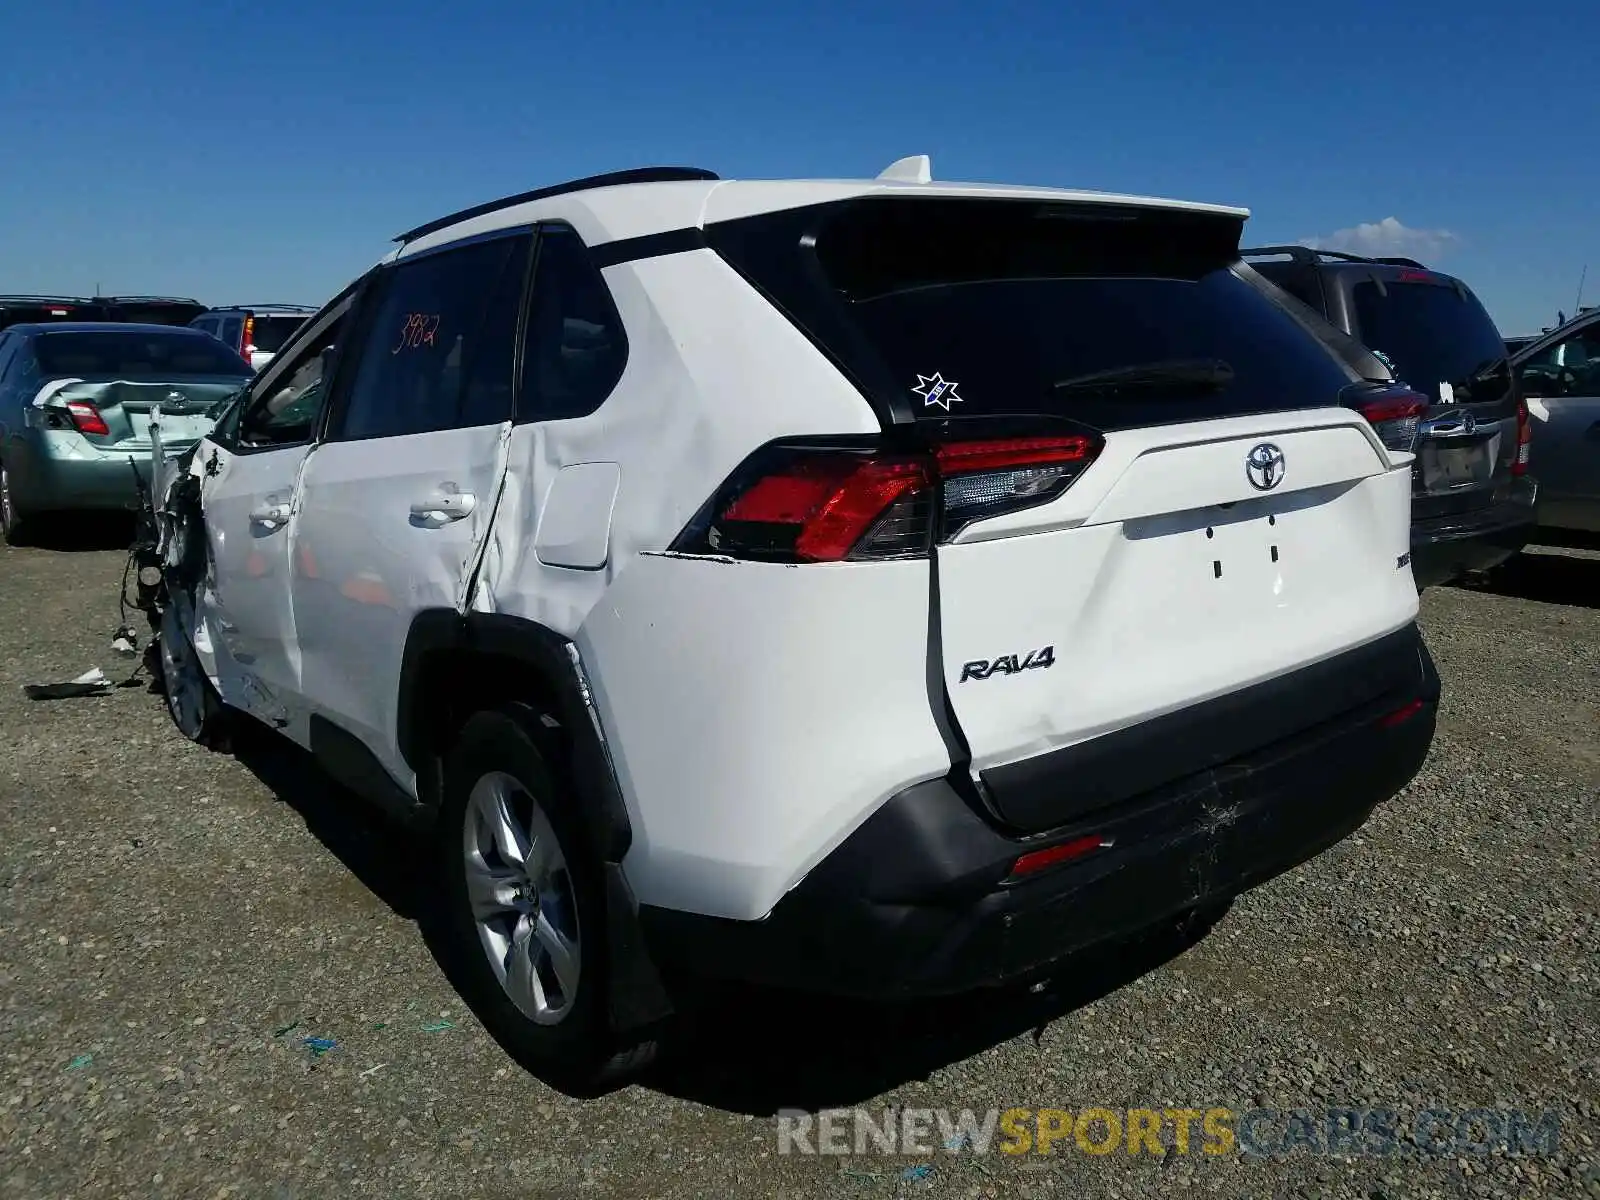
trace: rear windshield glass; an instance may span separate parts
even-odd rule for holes
[[[198,332],[174,332],[169,334],[161,332],[109,331],[48,333],[37,340],[35,351],[41,373],[46,376],[112,375],[125,377],[152,376],[167,378],[189,375],[248,377],[253,373],[247,363],[216,340]]]
[[[294,333],[309,318],[305,316],[258,315],[254,317],[252,343],[255,351],[276,354]]]
[[[1258,286],[1233,271],[1241,222],[1228,216],[1012,201],[918,199],[857,201],[822,223],[815,242],[819,266],[852,325],[888,369],[879,378],[903,392],[918,418],[1056,414],[1106,428],[1337,403],[1338,393],[1354,379],[1323,344]],[[848,360],[851,337],[828,347]]]
[[[110,319],[109,314],[102,306],[90,304],[26,304],[0,303],[0,330],[13,325],[67,321],[97,321]]]
[[[1362,281],[1352,289],[1361,340],[1393,362],[1396,376],[1413,388],[1439,401],[1441,381],[1449,386],[1456,402],[1498,400],[1506,394],[1509,381],[1504,364],[1505,344],[1492,320],[1471,291],[1440,283],[1386,281],[1382,290],[1376,282]]]

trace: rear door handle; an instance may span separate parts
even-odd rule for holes
[[[268,502],[253,508],[249,515],[252,522],[273,531],[288,523],[291,513],[291,504],[279,502]]]
[[[475,494],[447,489],[436,495],[412,503],[410,507],[411,516],[431,524],[443,524],[465,518],[474,511],[476,504]]]

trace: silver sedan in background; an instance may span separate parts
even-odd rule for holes
[[[1600,309],[1590,309],[1526,346],[1512,357],[1532,423],[1531,470],[1539,482],[1538,527],[1535,541],[1561,543],[1573,534],[1600,535]]]

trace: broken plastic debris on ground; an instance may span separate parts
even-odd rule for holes
[[[24,685],[24,691],[30,700],[41,701],[100,695],[112,691],[116,686],[99,667],[94,667],[72,680],[58,683]]]

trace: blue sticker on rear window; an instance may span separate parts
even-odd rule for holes
[[[964,400],[955,392],[959,385],[956,381],[944,380],[938,371],[932,377],[918,374],[919,386],[911,390],[916,394],[923,397],[925,407],[939,406],[949,413],[951,404]]]

